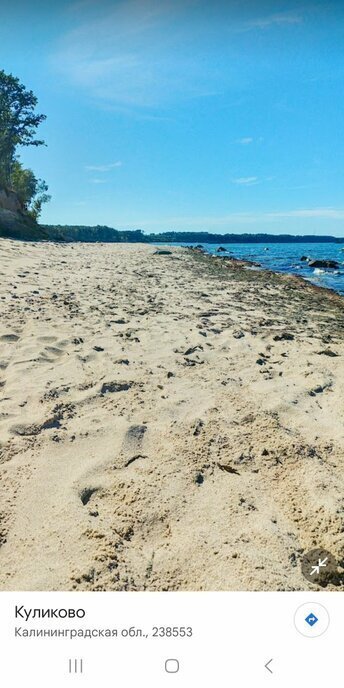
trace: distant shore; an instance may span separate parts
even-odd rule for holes
[[[271,234],[263,233],[231,233],[219,234],[206,231],[170,231],[154,233],[144,233],[141,229],[127,230],[119,230],[111,227],[99,225],[95,226],[69,225],[41,225],[42,229],[50,239],[66,241],[98,242],[140,242],[154,244],[160,243],[193,244],[238,244],[242,243],[255,244],[260,243],[264,244],[271,243],[337,243],[344,244],[344,237],[308,235]]]
[[[333,243],[344,244],[344,237],[337,237],[329,235],[299,235],[256,233],[228,233],[220,234],[207,231],[176,231],[172,230],[155,233],[145,233],[140,229],[123,230],[103,225],[90,226],[86,225],[56,225],[33,222],[32,218],[20,212],[13,212],[2,208],[0,197],[0,238],[10,238],[37,241],[35,240],[70,242],[84,242],[95,243],[99,242],[112,243],[141,243],[156,244],[160,243],[193,244],[236,244],[245,243],[249,244],[318,243]]]
[[[331,291],[319,288],[295,276],[253,269],[249,262],[210,256],[199,251],[142,244],[26,243],[0,239],[1,272],[0,295],[0,423],[0,590],[316,590],[301,576],[300,563],[303,553],[319,545],[331,551],[338,560],[343,560],[344,418],[344,298]],[[327,589],[338,589],[334,579]]]

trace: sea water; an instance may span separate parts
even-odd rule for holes
[[[241,259],[258,262],[264,268],[279,272],[297,275],[319,286],[328,288],[344,295],[344,244],[336,243],[268,243],[260,244],[239,243],[235,244],[222,244],[227,253],[216,253],[221,244],[210,244],[206,243],[202,244],[203,248],[211,254],[226,255]],[[307,261],[301,261],[302,255],[311,259],[334,260],[340,265],[339,269],[310,268]]]

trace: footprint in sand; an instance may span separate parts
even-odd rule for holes
[[[37,338],[37,341],[43,343],[50,344],[48,343],[53,343],[57,341],[57,337],[53,336],[42,336]]]
[[[45,349],[50,355],[55,355],[53,356],[60,357],[64,353],[62,349],[58,348],[59,347],[46,346]]]
[[[68,353],[59,348],[55,346],[46,346],[43,351],[40,352],[39,356],[36,360],[47,363],[51,363],[55,362],[64,355]]]
[[[143,459],[147,458],[142,452],[142,447],[145,435],[147,431],[147,425],[131,425],[128,429],[125,435],[123,443],[123,452],[126,458],[124,465],[124,469],[128,467],[138,459]]]
[[[19,336],[13,333],[9,334],[2,335],[0,338],[0,341],[9,342],[17,342],[20,338]]]

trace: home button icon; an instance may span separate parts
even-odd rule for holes
[[[179,661],[176,659],[167,659],[165,662],[165,671],[168,673],[178,673],[179,671]]]

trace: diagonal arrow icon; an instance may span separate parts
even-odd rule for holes
[[[270,665],[273,660],[273,658],[271,659],[265,664],[265,668],[272,674],[273,672],[269,665]]]
[[[320,573],[320,568],[326,567],[327,565],[328,557],[327,557],[322,560],[319,557],[318,564],[319,565],[313,565],[310,574],[311,576],[315,574],[315,572],[318,576]]]

